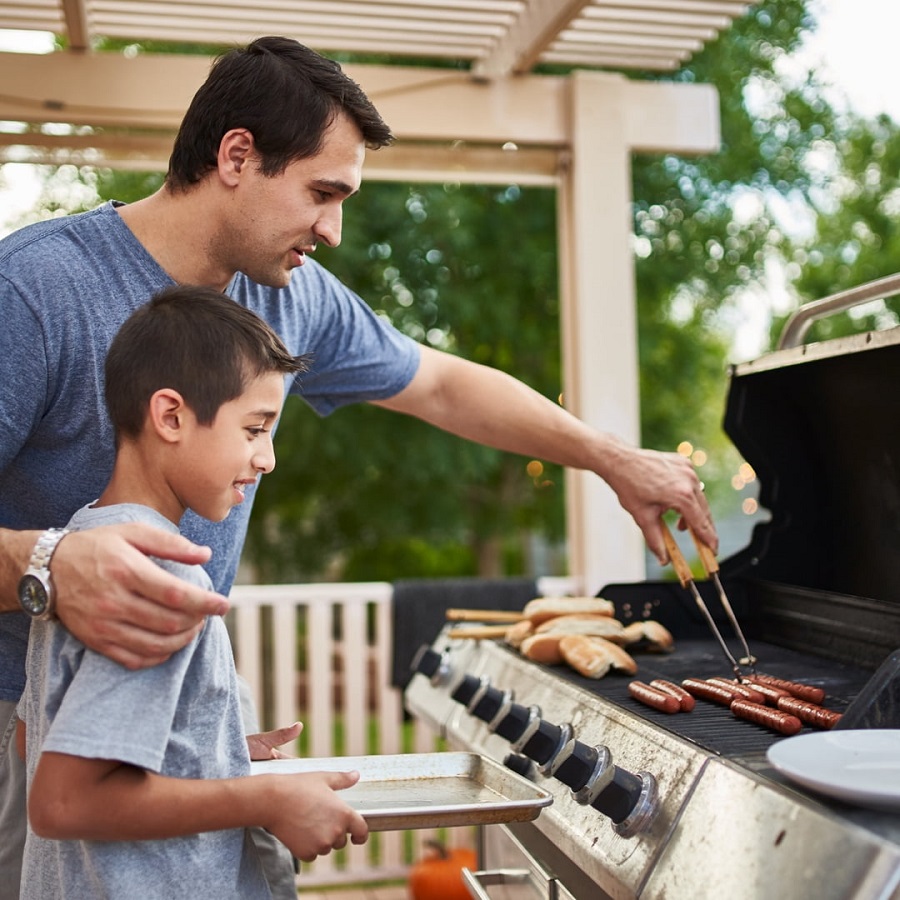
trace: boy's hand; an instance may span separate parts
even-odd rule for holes
[[[267,819],[261,824],[285,844],[297,859],[308,863],[346,845],[348,836],[353,844],[364,844],[368,836],[368,825],[361,815],[345,803],[336,792],[353,786],[360,779],[359,771],[347,772],[323,772],[262,776],[253,776],[253,780],[267,779],[266,790],[271,792],[272,801],[266,803]]]
[[[229,602],[223,596],[187,583],[154,563],[146,554],[189,564],[201,564],[209,560],[210,550],[193,544],[183,537],[139,523],[128,523],[67,534],[56,548],[51,566],[57,597],[57,612],[64,625],[88,647],[131,669],[137,669],[160,664],[192,640],[200,630],[206,616],[225,614]]]
[[[276,748],[295,741],[299,736],[303,728],[302,723],[296,722],[289,726],[267,732],[250,735],[246,737],[251,760],[264,760],[289,758],[290,754],[283,753]]]

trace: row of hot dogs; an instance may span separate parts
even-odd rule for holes
[[[648,706],[669,714],[694,710],[696,698],[727,706],[735,717],[744,719],[786,735],[793,735],[799,732],[804,724],[823,729],[831,729],[840,719],[842,715],[821,705],[825,698],[825,692],[819,687],[769,676],[756,674],[745,676],[741,682],[723,677],[706,679],[686,678],[679,684],[658,678],[647,683],[637,680],[629,682],[628,693],[636,700]]]

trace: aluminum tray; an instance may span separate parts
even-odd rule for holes
[[[360,771],[361,777],[356,785],[341,792],[341,796],[367,820],[370,831],[380,831],[529,821],[537,817],[542,808],[552,803],[552,795],[505,767],[476,753],[460,752],[431,753],[353,757],[289,759],[252,762],[252,774],[272,773],[285,774],[321,771]]]

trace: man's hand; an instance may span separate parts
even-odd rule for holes
[[[345,803],[336,792],[352,787],[359,779],[359,772],[321,772],[297,774],[252,775],[254,783],[259,778],[259,787],[272,797],[264,804],[268,815],[262,825],[285,844],[296,858],[310,863],[318,856],[325,855],[346,845],[348,836],[354,844],[363,844],[368,836],[368,825],[361,815]]]
[[[660,517],[671,508],[680,514],[679,529],[692,528],[698,538],[716,552],[718,548],[718,539],[703,488],[692,463],[680,454],[633,448],[621,443],[614,446],[615,461],[604,467],[604,477],[616,493],[622,507],[631,514],[643,534],[647,544],[663,566],[669,561],[660,525]]]
[[[64,625],[88,647],[131,669],[143,668],[161,663],[192,640],[200,630],[206,615],[223,615],[228,609],[227,598],[185,582],[147,558],[147,554],[188,564],[201,564],[209,560],[210,550],[193,544],[182,537],[138,522],[69,533],[58,545],[52,559],[51,570],[57,593],[57,612]]]
[[[271,731],[246,736],[251,760],[264,760],[289,758],[289,754],[285,754],[276,748],[295,741],[299,736],[303,728],[302,723],[295,721],[292,725]]]

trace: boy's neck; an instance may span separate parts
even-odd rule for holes
[[[112,475],[106,487],[94,505],[100,507],[126,503],[143,505],[156,511],[177,526],[186,510],[172,491],[157,467],[141,453],[135,444],[123,442],[118,451]]]

